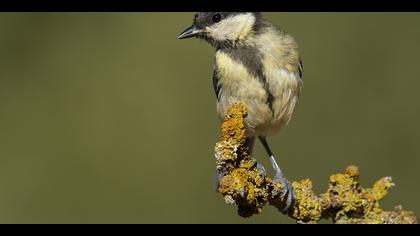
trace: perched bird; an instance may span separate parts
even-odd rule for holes
[[[242,102],[247,106],[248,115],[245,121],[248,135],[247,142],[251,151],[256,137],[260,140],[268,154],[275,173],[274,179],[286,186],[287,202],[284,212],[288,210],[295,200],[294,189],[279,167],[267,142],[266,137],[276,132],[289,123],[296,107],[303,83],[301,79],[303,66],[298,51],[298,46],[294,38],[264,19],[261,13],[249,12],[200,12],[194,15],[193,24],[179,35],[179,39],[194,37],[203,39],[209,43],[216,49],[213,79],[213,85],[217,100],[217,112],[220,118],[224,119],[230,106],[237,102]]]

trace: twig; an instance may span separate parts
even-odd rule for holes
[[[383,211],[378,203],[388,192],[390,188],[394,186],[391,177],[385,177],[377,181],[372,188],[362,188],[359,183],[359,172],[357,166],[349,166],[344,173],[335,174],[330,177],[328,190],[323,194],[318,195],[313,192],[311,180],[307,179],[292,183],[296,196],[296,202],[287,213],[290,218],[294,219],[299,223],[315,223],[324,218],[331,218],[334,223],[375,223],[408,224],[417,223],[418,219],[413,212],[402,210],[402,206],[398,206],[392,211]],[[246,132],[244,121],[247,115],[246,107],[241,103],[236,103],[230,109],[221,129],[222,133],[222,140],[216,144],[215,151],[216,164],[220,176],[218,190],[223,196],[227,204],[236,204],[238,208],[238,214],[243,217],[248,217],[260,213],[267,203],[279,209],[283,209],[286,199],[283,198],[283,185],[260,173],[256,160],[252,158],[245,142]]]

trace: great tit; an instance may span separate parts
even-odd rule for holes
[[[279,181],[286,189],[284,197],[287,197],[287,203],[283,211],[285,212],[295,203],[295,194],[290,182],[285,176],[277,163],[265,137],[275,133],[288,124],[295,110],[303,84],[302,79],[303,64],[300,57],[297,43],[293,37],[264,19],[261,13],[251,12],[200,12],[194,15],[193,24],[179,35],[179,39],[194,37],[205,40],[215,48],[215,61],[213,73],[213,86],[217,100],[217,114],[223,120],[229,108],[236,102],[243,102],[248,110],[248,115],[245,121],[247,132],[247,143],[251,151],[256,137],[260,140],[266,151],[275,172],[274,180]]]

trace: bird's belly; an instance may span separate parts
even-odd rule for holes
[[[223,120],[227,114],[228,110],[234,103],[239,102],[243,102],[246,106],[248,110],[248,115],[245,120],[248,133],[248,135],[253,136],[257,132],[265,127],[267,129],[271,122],[272,113],[267,103],[267,98],[263,89],[258,87],[258,85],[252,88],[249,87],[249,84],[242,84],[238,83],[234,88],[226,87],[224,86],[217,105],[218,116]]]
[[[248,115],[245,120],[245,124],[248,132],[248,136],[266,136],[274,133],[284,126],[290,121],[297,99],[297,94],[291,89],[283,89],[275,93],[271,107],[268,102],[268,94],[265,89],[259,81],[255,80],[255,84],[249,81],[239,81],[223,87],[217,106],[217,110],[219,117],[223,120],[226,116],[229,108],[236,102],[243,102],[246,106],[248,110]]]
[[[245,122],[249,136],[266,136],[275,132],[287,124],[290,120],[295,107],[300,90],[301,81],[293,72],[277,67],[272,67],[278,69],[269,69],[265,68],[265,82],[248,72],[244,65],[233,60],[221,51],[216,54],[216,60],[217,74],[221,88],[217,106],[217,110],[219,117],[223,120],[227,114],[229,108],[236,102],[243,102],[247,107],[248,111],[248,115]],[[271,94],[269,103],[269,94]]]

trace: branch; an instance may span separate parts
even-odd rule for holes
[[[385,177],[377,181],[372,188],[362,188],[359,183],[359,172],[357,166],[348,166],[345,172],[330,176],[328,189],[325,193],[316,195],[313,191],[311,179],[307,179],[292,183],[296,196],[296,201],[286,214],[299,223],[315,223],[324,218],[331,218],[334,223],[373,223],[410,224],[419,222],[413,212],[402,210],[402,206],[398,206],[392,211],[383,211],[379,204],[379,200],[386,196],[390,188],[394,186],[391,177]],[[218,190],[224,197],[226,203],[231,205],[235,203],[238,207],[238,214],[243,217],[248,217],[260,213],[267,203],[281,210],[285,205],[286,199],[282,197],[284,192],[282,185],[259,172],[256,160],[252,158],[245,142],[246,132],[244,120],[247,115],[246,107],[241,103],[236,103],[230,109],[221,127],[222,135],[222,140],[216,144],[215,151],[216,164],[220,176]]]

